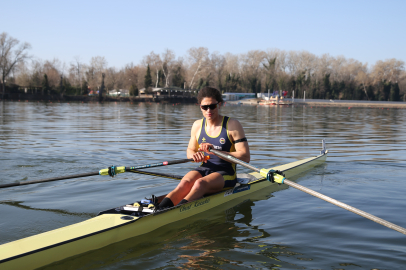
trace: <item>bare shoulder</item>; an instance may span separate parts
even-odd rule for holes
[[[229,134],[230,134],[233,140],[233,141],[238,140],[245,137],[245,133],[243,128],[239,121],[235,119],[230,118],[228,125]]]
[[[199,132],[201,128],[202,122],[204,120],[200,119],[198,120],[197,120],[193,123],[191,131],[191,134],[196,136]]]
[[[228,129],[231,131],[236,130],[243,131],[243,128],[239,121],[235,119],[231,118],[230,117],[228,124]]]
[[[195,121],[192,126],[192,131],[197,131],[201,128],[202,122],[203,120],[201,119],[199,119]]]

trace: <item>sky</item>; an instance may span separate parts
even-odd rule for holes
[[[326,54],[336,57],[342,56],[373,65],[376,61],[395,58],[406,62],[406,0],[400,0],[351,0],[332,0],[314,1],[286,0],[214,1],[210,0],[202,1],[179,0],[163,1],[154,0],[144,1],[131,0],[105,1],[78,0],[62,1],[28,1],[14,0],[1,2],[0,30],[21,41],[30,43],[32,47],[29,54],[40,60],[50,60],[57,58],[68,65],[77,57],[83,62],[88,64],[93,56],[105,56],[109,67],[121,68],[130,63],[140,64],[143,58],[152,51],[161,54],[167,48],[173,50],[177,56],[186,57],[188,49],[195,47],[206,47],[212,52],[239,54],[254,50],[278,49],[288,51],[307,51],[319,56]]]

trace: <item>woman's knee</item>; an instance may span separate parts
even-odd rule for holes
[[[188,188],[190,189],[193,185],[193,184],[190,180],[186,179],[182,179],[179,184],[178,183],[177,189],[188,189]]]
[[[199,178],[201,179],[196,180],[194,184],[193,183],[193,188],[191,189],[196,190],[203,190],[207,189],[209,185],[208,184],[203,178]]]

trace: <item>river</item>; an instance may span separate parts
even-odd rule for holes
[[[290,188],[281,191],[253,198],[238,205],[205,213],[195,219],[179,222],[145,235],[59,262],[43,269],[154,269],[197,268],[220,269],[403,269],[406,264],[406,236],[297,190]],[[251,151],[251,164],[257,167],[270,167],[317,155],[321,149],[321,140],[325,138],[329,152],[326,163],[301,175],[297,180],[300,184],[406,228],[406,180],[406,109],[327,107],[321,106],[306,106],[275,107],[239,106],[223,106],[220,113],[238,119],[244,127]],[[185,158],[192,122],[202,117],[199,107],[195,105],[133,103],[64,103],[18,102],[0,102],[0,184],[96,171],[111,165],[134,166],[168,160]],[[163,195],[176,186],[176,180],[133,174],[120,174],[114,178],[98,176],[0,189],[0,244],[72,224],[94,217],[100,211],[141,199],[152,194]],[[183,174],[194,167],[193,162],[154,169],[158,172]],[[251,172],[240,166],[239,172]]]

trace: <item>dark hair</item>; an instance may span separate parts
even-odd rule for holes
[[[221,103],[223,102],[222,95],[218,89],[211,87],[204,87],[199,91],[197,96],[198,102],[199,105],[203,99],[207,97],[216,99],[220,104],[221,101]]]

